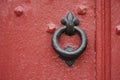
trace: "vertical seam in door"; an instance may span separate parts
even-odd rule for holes
[[[94,54],[95,52],[94,63],[95,64],[94,67],[95,71],[94,75],[94,79],[96,80],[96,0],[94,0],[94,18],[95,22],[94,20],[95,26],[94,39]]]

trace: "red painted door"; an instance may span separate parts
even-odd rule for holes
[[[120,1],[118,0],[112,0],[111,9],[111,24],[112,22],[111,29],[111,79],[114,80],[120,80],[120,61],[119,63],[120,59],[120,50],[119,52],[120,46],[120,14],[119,16],[120,12],[120,9],[118,9],[120,6]]]
[[[115,33],[110,34],[113,29],[115,29],[116,23],[118,26],[118,23],[114,22],[113,23],[111,28],[110,17],[111,19],[110,10],[110,4],[111,0],[0,0],[0,80],[111,80],[112,76],[112,80],[119,80],[118,74],[119,74],[118,68],[116,60],[119,60],[118,56],[117,56],[119,45],[114,44],[114,42],[119,40],[117,34],[115,37]],[[83,53],[75,62],[71,67],[67,66],[65,62],[57,56],[60,56],[53,50],[52,45],[51,39],[55,28],[57,29],[61,27],[62,26],[60,22],[61,18],[62,18],[70,11],[72,11],[77,18],[79,18],[80,22],[79,26],[84,30],[87,36],[88,43],[86,49]],[[77,48],[81,42],[80,43],[80,38],[78,34],[76,34],[72,36],[68,36],[64,33],[60,38],[59,40],[59,44],[63,47],[69,44]],[[111,13],[115,15],[113,15],[112,19],[113,21],[118,20],[118,18],[114,12]],[[119,1],[117,0],[115,2],[112,0],[112,1],[117,4],[112,6],[113,8],[112,9],[118,5],[119,7]],[[116,47],[113,48],[115,49],[111,49],[111,45]],[[114,36],[115,40],[110,38]],[[115,63],[115,65],[111,65],[111,63]],[[111,54],[112,51],[112,53],[116,52],[115,54]],[[114,20],[114,16],[116,16]],[[110,56],[114,56],[111,58]],[[112,62],[110,62],[111,60],[112,59]],[[114,75],[117,74],[116,76]]]

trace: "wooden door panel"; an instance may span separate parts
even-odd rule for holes
[[[1,0],[0,3],[0,80],[96,80],[95,77],[96,73],[95,66],[95,21],[95,1],[93,0],[5,0]],[[47,32],[48,27],[51,23],[52,24],[56,25],[57,28],[61,26],[60,22],[61,18],[65,16],[68,11],[72,11],[80,20],[80,25],[82,29],[86,32],[88,40],[88,44],[86,49],[84,53],[77,59],[72,67],[68,67],[63,60],[61,60],[53,49],[51,45],[51,40],[52,34],[48,33]],[[61,45],[65,46],[67,43],[74,45],[76,48],[79,44],[79,36],[77,35],[70,37],[66,35],[62,35],[60,41]],[[84,15],[78,15],[76,11],[76,9],[80,6],[86,6],[88,12]],[[23,6],[23,13],[21,16],[17,16],[14,12],[15,8],[19,6]]]
[[[120,34],[119,36],[120,33],[118,34],[116,31],[117,26],[119,29],[120,25],[120,14],[119,16],[120,12],[120,8],[119,10],[120,4],[120,0],[111,0],[111,24],[112,22],[111,27],[111,80],[120,80],[120,61],[119,63],[120,59],[120,50],[119,52],[120,48]]]

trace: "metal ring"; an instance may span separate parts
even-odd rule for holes
[[[87,38],[85,33],[80,27],[74,26],[75,31],[77,31],[81,38],[81,45],[79,45],[78,49],[74,50],[76,51],[69,52],[64,50],[60,48],[58,41],[59,38],[62,33],[64,33],[64,32],[66,28],[66,26],[62,26],[64,27],[61,27],[54,32],[52,39],[52,45],[55,51],[60,55],[64,57],[70,58],[74,58],[82,54],[82,53],[85,49],[87,45]]]

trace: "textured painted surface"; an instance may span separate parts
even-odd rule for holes
[[[120,59],[120,34],[119,36],[116,32],[116,27],[117,29],[120,25],[120,14],[119,16],[120,12],[120,8],[119,10],[120,4],[120,0],[110,0],[112,1],[111,4],[111,16],[112,20],[111,18],[112,25],[111,30],[112,35],[111,33],[111,48],[112,46],[111,53],[111,77],[112,79],[110,80],[120,80],[120,61],[119,63]]]
[[[96,80],[95,78],[96,74],[95,65],[95,49],[94,51],[95,45],[95,15],[94,11],[95,7],[95,4],[94,0],[0,0],[0,80]],[[88,38],[88,45],[86,50],[81,57],[78,58],[73,66],[70,68],[60,59],[56,53],[52,48],[51,44],[51,40],[52,34],[46,32],[48,28],[48,25],[53,23],[59,27],[60,25],[61,27],[60,20],[69,10],[74,12],[75,14],[81,21],[80,25],[86,33]],[[70,37],[63,34],[60,39],[60,42],[61,46],[65,46],[68,42],[69,43],[76,47],[80,44],[79,39],[78,35],[77,35]],[[87,7],[87,14],[83,15],[78,15],[76,11],[76,7],[83,5]],[[17,6],[22,6],[24,10],[21,16],[16,16],[14,12]]]
[[[96,3],[96,79],[99,80],[111,80],[111,0],[97,0]]]

